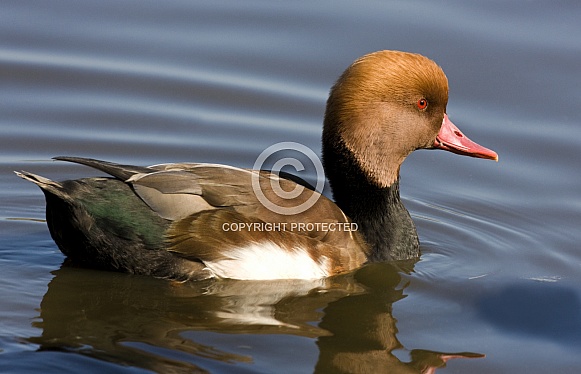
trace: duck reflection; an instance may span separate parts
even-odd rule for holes
[[[446,353],[412,349],[409,362],[402,362],[392,351],[403,348],[396,336],[396,321],[392,314],[392,304],[404,297],[401,274],[413,271],[413,260],[394,264],[375,264],[367,266],[352,274],[314,281],[209,281],[174,284],[152,278],[97,271],[64,266],[56,272],[41,303],[40,321],[33,324],[42,329],[42,335],[28,339],[39,346],[39,350],[56,350],[80,354],[106,361],[165,373],[204,372],[208,359],[226,363],[253,363],[253,356],[233,352],[199,341],[192,332],[206,331],[230,334],[284,334],[316,339],[320,354],[314,372],[389,373],[432,373],[452,358],[484,357],[475,353]]]

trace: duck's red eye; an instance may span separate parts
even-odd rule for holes
[[[423,110],[425,110],[426,109],[428,105],[428,101],[424,98],[418,100],[417,105],[418,109]]]

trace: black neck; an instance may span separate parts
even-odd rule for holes
[[[358,228],[371,248],[369,256],[369,261],[381,261],[407,259],[419,256],[419,242],[415,226],[408,212],[401,201],[399,191],[399,180],[386,188],[378,187],[368,179],[357,163],[352,153],[339,141],[323,143],[323,159],[326,173],[333,191],[333,195],[336,203],[352,220],[358,224]]]

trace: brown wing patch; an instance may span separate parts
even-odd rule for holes
[[[252,243],[258,244],[271,241],[287,251],[305,250],[313,260],[321,263],[325,262],[329,265],[328,273],[336,274],[352,270],[362,265],[367,258],[361,249],[355,247],[352,240],[344,246],[336,246],[324,241],[316,240],[308,236],[305,232],[288,230],[289,226],[282,225],[283,222],[266,222],[257,218],[245,216],[233,210],[217,209],[218,210],[200,212],[173,223],[167,235],[168,244],[168,250],[181,257],[194,261],[210,261],[214,262],[230,258],[229,251],[246,246]],[[231,230],[234,225],[255,228]]]

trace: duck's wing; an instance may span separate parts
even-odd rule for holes
[[[189,163],[156,165],[148,167],[120,164],[95,159],[76,157],[60,156],[53,159],[81,164],[97,169],[131,185],[134,191],[149,207],[163,218],[173,221],[178,220],[201,211],[215,209],[223,207],[247,205],[252,203],[252,199],[248,197],[248,192],[244,184],[244,177],[250,173],[246,170],[219,165]]]
[[[92,159],[75,157],[56,157],[55,159],[77,163],[92,167],[115,177],[131,185],[136,194],[154,211],[162,217],[171,221],[176,221],[197,213],[208,210],[225,209],[233,210],[246,216],[259,218],[262,222],[289,222],[309,224],[332,223],[350,224],[351,222],[339,208],[326,197],[311,189],[267,171],[250,170],[225,165],[190,163],[163,164],[146,167],[119,164]],[[327,234],[328,230],[308,230],[305,226],[305,231],[313,231],[308,235],[321,238]]]

